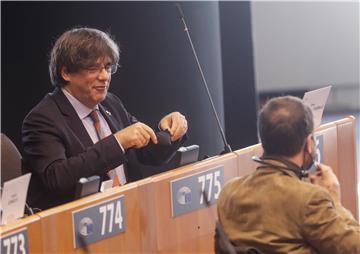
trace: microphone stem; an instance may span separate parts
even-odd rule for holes
[[[184,26],[184,30],[187,36],[191,46],[197,65],[199,71],[201,75],[203,83],[205,87],[208,97],[209,100],[220,131],[224,144],[224,153],[232,152],[232,150],[230,146],[227,142],[225,135],[215,108],[207,83],[203,72],[195,49],[190,35],[189,30],[186,24],[186,22],[184,18],[183,13],[179,5],[177,5],[181,15],[181,19]]]

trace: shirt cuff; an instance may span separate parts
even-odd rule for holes
[[[122,145],[119,140],[115,137],[115,138],[121,149],[124,154],[125,152],[125,151]]]

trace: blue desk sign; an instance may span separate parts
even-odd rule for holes
[[[81,209],[73,212],[73,230],[74,248],[84,247],[85,246],[100,240],[108,238],[126,231],[125,230],[125,201],[124,195],[110,200],[108,200],[99,204]]]
[[[315,133],[314,138],[315,136],[316,153],[316,162],[321,163],[325,162],[324,161],[323,157],[324,151],[324,139],[323,134],[316,135]]]
[[[205,197],[210,205],[215,204],[219,196],[221,190],[224,183],[224,166],[220,166],[195,174],[178,179],[170,182],[171,195],[172,215],[174,217],[190,212],[203,208],[207,206],[204,199]],[[205,193],[206,197],[202,194]]]
[[[23,228],[19,230],[3,237],[2,235],[1,238],[1,253],[4,254],[16,253],[17,254],[25,254],[29,253],[29,248],[28,235],[27,228]]]

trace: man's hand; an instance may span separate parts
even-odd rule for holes
[[[149,143],[150,139],[151,139],[153,143],[157,144],[157,138],[153,130],[148,126],[140,122],[139,122],[125,128],[121,130],[116,133],[115,134],[116,139],[121,143],[122,147],[126,150],[133,147],[136,148],[140,148],[144,147]]]
[[[312,183],[321,186],[325,188],[329,191],[331,195],[334,200],[340,203],[341,196],[340,193],[340,185],[338,180],[331,167],[327,166],[323,164],[319,164],[319,165],[315,173],[310,175],[309,178],[311,182]]]
[[[185,117],[186,116],[184,116],[178,112],[172,112],[161,119],[159,125],[162,130],[168,130],[171,136],[171,141],[175,141],[182,137],[187,131],[187,121]]]

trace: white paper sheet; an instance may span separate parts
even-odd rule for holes
[[[314,120],[314,129],[315,129],[320,126],[323,113],[326,103],[327,100],[330,92],[331,86],[326,87],[315,90],[310,91],[305,93],[303,99],[304,103],[308,105],[312,109]]]
[[[1,220],[1,224],[4,225],[14,222],[17,219],[23,217],[26,199],[31,173],[29,173],[16,178],[15,178],[4,183],[1,198],[2,216]]]

